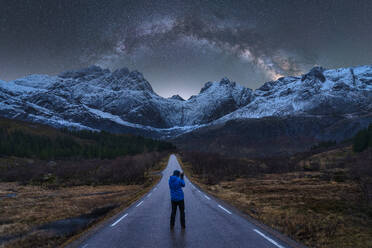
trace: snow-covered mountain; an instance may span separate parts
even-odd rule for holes
[[[286,116],[290,115],[313,116],[342,115],[348,117],[372,112],[372,66],[362,66],[353,68],[344,68],[332,70],[325,70],[320,67],[315,67],[308,73],[300,77],[285,77],[281,78],[276,81],[268,82],[258,89],[253,92],[253,100],[245,106],[223,117],[220,121],[239,118],[258,118],[270,116]]]
[[[187,150],[196,150],[224,154],[228,156],[258,157],[275,156],[283,156],[308,150],[312,146],[322,141],[343,141],[352,137],[359,130],[368,126],[372,121],[372,66],[362,66],[360,67],[328,70],[318,67],[313,68],[310,72],[300,77],[290,77],[282,78],[276,81],[266,83],[261,87],[253,92],[251,100],[248,104],[214,121],[212,125],[205,126],[191,132],[179,136],[172,140],[177,146]]]
[[[34,75],[8,82],[0,81],[0,116],[38,122],[59,127],[62,126],[95,129],[101,129],[119,132],[133,132],[153,136],[164,136],[175,135],[186,132],[207,124],[249,103],[251,99],[252,91],[225,79],[218,83],[208,82],[198,95],[192,97],[186,101],[179,97],[164,98],[156,94],[146,79],[137,71],[130,72],[127,67],[113,72],[96,66],[92,66],[81,70],[64,72],[58,76]]]
[[[64,126],[69,127],[104,130],[119,132],[128,132],[160,138],[171,138],[200,128],[211,127],[223,124],[231,120],[236,120],[267,117],[300,116],[314,117],[337,116],[344,118],[353,118],[372,113],[372,66],[366,66],[328,70],[318,67],[313,68],[310,72],[300,77],[287,77],[281,78],[276,81],[268,82],[258,89],[252,90],[235,83],[225,78],[218,82],[207,82],[198,94],[185,100],[178,96],[164,98],[156,94],[149,83],[139,71],[129,71],[126,67],[112,72],[96,66],[92,66],[81,70],[68,71],[56,76],[34,75],[8,82],[0,81],[0,116],[42,123],[60,127]]]

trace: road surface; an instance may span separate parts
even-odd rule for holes
[[[170,231],[169,220],[171,211],[170,196],[168,184],[168,179],[175,169],[181,170],[180,166],[175,155],[171,155],[167,167],[163,172],[163,176],[159,184],[152,189],[148,194],[94,232],[75,243],[74,247],[90,248],[97,247],[101,248],[108,247],[112,248],[117,247],[157,247],[161,248],[174,247],[190,247],[195,248],[199,247],[208,248],[231,247],[245,247],[243,248],[256,247],[262,248],[269,247],[280,248],[289,247],[288,245],[273,237],[267,232],[255,225],[227,206],[220,203],[191,184],[189,180],[185,178],[186,187],[184,189],[185,201],[186,229],[182,230],[180,226],[179,212],[177,212],[175,229]]]

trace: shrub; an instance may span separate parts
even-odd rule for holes
[[[370,124],[368,128],[360,131],[354,136],[353,141],[353,151],[357,152],[361,152],[365,150],[368,147],[372,147],[372,124]]]
[[[310,150],[326,149],[337,145],[337,142],[335,141],[323,141],[321,142],[316,145],[312,146]]]
[[[151,152],[156,151],[158,152],[171,150],[176,148],[172,144],[164,141],[150,139],[139,136],[113,134],[105,132],[79,131],[74,131],[64,130],[58,133],[58,137],[50,137],[46,135],[38,135],[17,129],[11,129],[2,127],[0,130],[0,155],[23,157],[32,157],[45,160],[50,159],[82,158],[87,159],[97,158],[106,159],[112,159],[120,156],[133,155],[145,152]]]
[[[371,203],[372,201],[372,149],[370,148],[352,158],[350,158],[349,162],[351,165],[351,174],[358,183],[361,190],[363,194],[364,199],[367,203]]]
[[[239,177],[244,177],[255,176],[261,173],[278,173],[292,171],[295,169],[294,163],[288,157],[268,158],[257,160],[250,160],[239,158],[231,158],[222,156],[218,154],[195,152],[184,152],[182,155],[185,162],[189,162],[191,165],[192,172],[201,176],[204,181],[208,184],[216,184],[223,180],[232,180]]]
[[[153,152],[151,153],[145,153],[131,156],[121,157],[110,160],[107,159],[103,160],[96,159],[76,161],[72,160],[64,160],[53,163],[47,163],[44,161],[39,161],[32,164],[17,164],[11,163],[0,166],[0,180],[8,182],[17,181],[26,184],[31,184],[47,186],[50,185],[64,186],[85,185],[116,184],[132,184],[143,183],[146,179],[145,175],[147,170],[155,166],[160,160],[166,156],[166,153]]]

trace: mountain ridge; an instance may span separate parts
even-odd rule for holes
[[[117,132],[128,132],[158,138],[174,138],[201,128],[211,127],[225,123],[231,120],[256,119],[267,117],[303,116],[308,117],[326,117],[339,116],[343,118],[357,118],[372,112],[372,66],[362,66],[327,70],[321,67],[315,67],[300,77],[282,77],[277,80],[267,82],[255,90],[250,89],[224,78],[218,82],[206,82],[198,94],[185,100],[178,96],[167,98],[159,96],[153,89],[151,85],[140,72],[123,68],[113,71],[95,66],[82,69],[63,72],[57,76],[39,75],[35,74],[8,82],[0,81],[0,116],[11,118],[43,123],[59,127],[68,127]]]

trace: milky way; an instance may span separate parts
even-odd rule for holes
[[[80,68],[93,64],[112,69],[127,67],[141,71],[160,95],[167,96],[178,93],[185,98],[197,93],[205,82],[218,80],[225,76],[247,87],[255,88],[266,81],[289,75],[300,75],[315,65],[320,65],[330,68],[366,64],[370,63],[372,56],[372,35],[370,31],[371,24],[372,1],[326,1],[306,0],[238,1],[89,1],[66,0],[62,1],[32,0],[0,0],[0,79],[10,80],[32,73],[56,74],[64,70]]]

